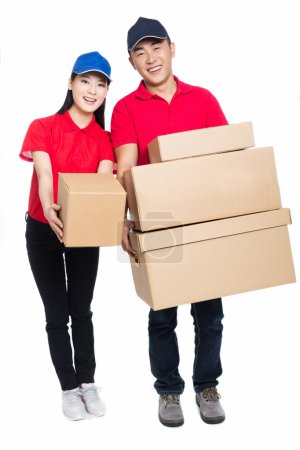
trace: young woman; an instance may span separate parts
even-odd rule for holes
[[[94,343],[91,304],[98,266],[99,248],[65,248],[62,242],[63,234],[63,225],[58,216],[60,207],[57,203],[58,173],[112,173],[114,158],[109,134],[104,131],[104,120],[105,100],[111,79],[111,68],[107,60],[97,52],[91,52],[79,56],[75,62],[69,82],[67,96],[61,109],[54,115],[33,121],[29,127],[20,154],[21,159],[34,162],[34,166],[29,199],[26,230],[26,240],[29,262],[45,308],[46,326],[51,357],[62,388],[63,410],[65,416],[72,420],[82,419],[87,416],[86,411],[99,417],[105,413],[105,407],[94,384],[95,365]],[[71,320],[71,340],[68,330],[69,317]]]

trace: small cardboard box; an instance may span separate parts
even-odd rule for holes
[[[231,151],[243,149],[255,146],[252,122],[244,122],[235,124],[199,129],[159,136],[148,144],[148,150],[150,162],[155,163],[168,161],[190,157]]]
[[[130,236],[132,247],[137,253],[135,258],[130,257],[132,271],[137,295],[147,303],[152,309],[157,310],[194,302],[207,300],[229,295],[295,282],[295,275],[287,226],[291,221],[289,209],[276,210],[169,229],[144,233],[132,232]]]
[[[121,185],[112,174],[78,173],[65,174],[59,173],[58,198],[58,202],[61,206],[60,217],[64,225],[64,236],[63,241],[66,247],[86,247],[119,245],[121,242],[126,199],[126,193]]]
[[[272,147],[255,147],[248,149],[224,153],[201,156],[162,163],[135,167],[124,173],[124,177],[129,209],[137,230],[146,231],[165,228],[235,216],[281,208],[281,202],[273,151]]]

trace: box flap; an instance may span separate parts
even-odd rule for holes
[[[59,177],[64,183],[70,192],[78,194],[85,194],[102,193],[109,194],[109,193],[126,195],[125,191],[113,174],[84,173],[59,173]]]
[[[286,225],[291,223],[290,209],[286,208],[281,209],[229,218],[194,224],[160,230],[145,232],[130,232],[130,238],[131,244],[134,250],[138,252],[142,252],[195,242],[223,237],[231,235],[244,233],[267,228],[271,228]]]

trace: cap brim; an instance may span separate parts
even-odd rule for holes
[[[101,73],[107,78],[111,81],[112,81],[111,77],[109,76],[104,72],[98,69],[92,68],[90,68],[79,72],[77,71],[73,71],[73,73],[76,73],[78,75],[90,72],[96,72]]]
[[[170,36],[166,35],[161,36],[155,35],[145,35],[147,36],[143,36],[137,40],[134,44],[129,47],[128,50],[129,52],[132,51],[141,40],[149,38],[164,39],[166,39]]]

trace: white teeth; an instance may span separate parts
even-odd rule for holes
[[[92,99],[84,97],[84,100],[92,103],[96,102],[96,100],[94,99]]]
[[[153,68],[148,69],[150,73],[151,72],[154,72],[159,70],[159,68],[160,70],[162,66],[160,65],[161,66],[157,66]]]

